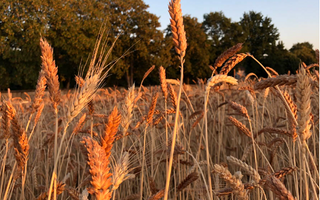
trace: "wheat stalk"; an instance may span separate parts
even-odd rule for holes
[[[222,82],[230,83],[231,84],[235,85],[237,84],[237,80],[235,78],[225,75],[215,75],[217,76],[213,76],[207,81],[207,85],[205,89],[204,104],[204,115],[205,133],[205,140],[206,152],[207,170],[209,173],[210,169],[210,161],[208,137],[208,130],[207,111],[207,105],[209,97],[210,89],[212,87],[216,84]],[[212,188],[211,178],[212,177],[208,176],[208,180],[209,188]],[[213,195],[211,189],[210,190],[210,198],[213,199]],[[202,137],[202,133],[201,131],[201,136],[199,137]]]

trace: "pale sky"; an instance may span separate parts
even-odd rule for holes
[[[280,40],[283,41],[286,48],[290,49],[294,43],[309,42],[313,45],[314,49],[319,49],[319,0],[240,0],[225,0],[227,1],[219,0],[181,0],[182,11],[183,15],[188,14],[192,17],[196,17],[200,23],[203,21],[203,15],[212,12],[218,12],[222,11],[226,17],[230,18],[234,22],[239,21],[243,14],[250,11],[261,12],[264,17],[266,16],[272,19],[272,22],[278,30],[280,34]],[[161,30],[165,29],[169,23],[169,17],[168,8],[169,0],[144,0],[145,3],[149,5],[148,11],[160,17],[159,21],[161,24]]]

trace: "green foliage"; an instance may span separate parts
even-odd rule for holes
[[[219,12],[213,12],[204,15],[204,20],[202,24],[202,28],[207,35],[208,41],[210,45],[210,64],[213,65],[215,61],[215,59],[227,49],[237,44],[237,43],[241,43],[245,41],[245,39],[242,28],[239,22],[231,22],[231,19],[226,17],[221,11]]]
[[[313,45],[308,42],[303,42],[305,43],[299,43],[295,44],[290,48],[290,52],[297,56],[303,63],[304,61],[306,65],[309,65],[317,62],[316,57],[315,51],[313,49]]]
[[[241,18],[240,23],[244,32],[245,39],[243,47],[243,51],[251,53],[255,57],[263,63],[261,64],[265,64],[263,61],[265,58],[270,56],[276,47],[276,43],[279,39],[279,35],[278,30],[271,22],[271,18],[265,17],[260,13],[255,12],[251,11],[248,13],[244,13],[243,17]],[[256,73],[259,76],[265,75],[265,73],[261,67],[257,63],[251,59],[246,59],[243,64],[247,67],[247,71]],[[274,67],[273,65],[269,67]]]
[[[298,57],[284,48],[283,42],[279,42],[277,46],[274,46],[268,56],[267,56],[260,61],[263,62],[265,66],[269,66],[276,70],[279,74],[283,74],[288,73],[289,70],[291,74],[292,73],[295,73],[299,66],[300,61]]]
[[[170,26],[164,32],[160,31],[159,17],[147,11],[148,7],[142,0],[101,0],[97,1],[85,0],[26,0],[22,1],[8,0],[0,0],[0,91],[8,87],[15,89],[27,89],[35,87],[41,63],[39,41],[41,36],[45,37],[54,48],[54,58],[59,69],[61,87],[74,86],[74,75],[78,73],[79,65],[86,63],[94,49],[94,45],[100,29],[103,25],[109,34],[106,43],[111,45],[115,38],[120,36],[108,60],[110,62],[122,57],[111,71],[109,76],[105,83],[109,86],[116,85],[125,86],[140,82],[145,72],[153,65],[166,67],[167,78],[177,78],[179,73],[179,63],[173,47]],[[191,83],[192,79],[209,77],[211,72],[208,66],[213,64],[216,58],[227,49],[239,43],[244,43],[242,51],[251,53],[265,65],[273,68],[280,73],[295,72],[301,60],[308,65],[316,62],[315,53],[311,44],[307,42],[295,44],[288,52],[279,40],[279,33],[269,17],[264,17],[261,13],[251,12],[245,13],[239,22],[233,22],[221,12],[213,12],[204,15],[203,23],[199,23],[198,19],[188,15],[184,16],[184,21],[188,45],[185,60],[185,81]],[[259,66],[250,59],[246,59],[239,65],[260,76],[265,74]],[[144,84],[158,84],[158,73],[151,73]]]
[[[163,33],[157,29],[161,25],[158,21],[158,17],[152,14],[147,11],[148,6],[141,0],[127,0],[129,1],[113,0],[111,6],[110,20],[112,23],[113,32],[120,34],[122,35],[117,42],[114,54],[119,57],[120,56],[129,49],[130,52],[125,57],[111,72],[116,74],[117,79],[123,78],[124,76],[127,78],[127,82],[129,86],[135,81],[140,81],[147,70],[153,65],[165,65],[167,61],[163,56],[167,53],[162,50],[163,42]],[[118,83],[124,86],[124,81]]]

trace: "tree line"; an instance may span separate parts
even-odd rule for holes
[[[108,40],[110,44],[120,35],[109,58],[109,62],[123,56],[112,69],[105,83],[108,86],[116,85],[125,86],[140,82],[145,72],[153,65],[166,68],[168,78],[177,78],[179,72],[178,68],[179,64],[173,48],[170,25],[164,31],[159,30],[159,17],[147,11],[148,6],[141,0],[129,0],[125,1],[119,0],[26,0],[22,1],[8,0],[0,0],[0,89],[5,89],[9,87],[13,89],[31,89],[35,87],[41,63],[39,42],[41,37],[45,37],[54,49],[54,58],[59,69],[61,87],[68,88],[75,84],[74,77],[78,72],[79,65],[85,64],[93,50],[100,29],[103,23],[108,31]],[[183,16],[188,45],[185,60],[185,81],[190,83],[198,78],[207,78],[212,74],[209,66],[214,64],[216,58],[225,50],[239,43],[244,43],[241,52],[248,52],[252,54],[266,66],[270,66],[281,74],[289,72],[294,73],[302,60],[308,65],[316,62],[315,52],[312,45],[308,42],[295,44],[289,50],[285,49],[283,42],[279,40],[279,33],[271,19],[258,12],[252,11],[244,13],[240,21],[234,22],[221,12],[212,12],[204,15],[203,22],[199,22],[197,18],[187,15]],[[243,68],[248,72],[253,72],[261,76],[265,75],[259,66],[250,59],[246,59],[238,66]],[[153,73],[146,79],[145,84],[158,84],[158,73]]]

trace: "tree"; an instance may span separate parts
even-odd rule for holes
[[[85,60],[92,51],[99,29],[104,21],[107,5],[101,1],[94,1],[86,0],[82,1],[68,0],[64,1],[60,0],[55,1],[47,0],[40,1],[36,0],[15,1],[13,0],[1,0],[0,25],[0,52],[1,70],[0,74],[9,77],[7,85],[14,89],[17,88],[31,88],[35,86],[40,68],[40,48],[39,46],[40,36],[45,36],[54,49],[54,56],[59,69],[60,82],[67,85],[76,73],[81,59]]]
[[[210,46],[210,64],[213,65],[217,57],[227,49],[237,44],[237,43],[241,43],[245,40],[242,29],[241,25],[237,22],[231,22],[231,19],[226,17],[221,11],[219,12],[213,12],[204,15],[204,20],[202,24],[202,28],[207,35]]]
[[[253,12],[255,11],[250,11],[249,13],[245,13],[241,19],[240,23],[244,32],[245,37],[245,41],[244,45],[243,50],[250,53],[259,60],[262,60],[266,56],[267,56],[271,53],[273,48],[276,46],[276,42],[279,40],[279,36],[278,29],[272,24],[272,20],[268,17],[263,17],[262,13]],[[246,62],[246,66],[250,66],[250,72],[253,72],[259,75],[265,74],[261,68],[253,61],[247,58]]]
[[[123,1],[119,0],[101,0],[97,1],[85,0],[81,1],[73,0],[58,0],[54,1],[50,0],[28,0],[22,1],[6,0],[0,0],[0,54],[0,72],[2,85],[14,88],[34,88],[40,68],[40,51],[39,42],[40,36],[45,37],[54,49],[54,54],[57,66],[59,67],[59,76],[62,87],[69,87],[70,83],[74,85],[73,76],[77,74],[80,63],[84,64],[93,50],[99,31],[103,24],[108,32],[108,39],[107,44],[111,44],[119,34],[120,37],[108,61],[112,61],[120,57],[128,50],[131,51],[119,61],[119,66],[112,69],[111,74],[115,75],[108,78],[106,82],[111,84],[118,83],[124,85],[126,81],[120,79],[127,76],[129,85],[135,80],[141,79],[145,71],[154,64],[159,65],[167,63],[167,59],[161,56],[167,54],[162,50],[167,48],[163,42],[163,33],[156,29],[161,26],[158,21],[158,17],[152,14],[147,11],[148,6],[141,0],[134,1],[134,0]]]
[[[272,67],[275,70],[280,74],[286,74],[289,70],[291,73],[295,73],[299,66],[299,62],[300,62],[298,57],[284,48],[283,42],[280,41],[276,46],[274,46],[269,54],[260,61],[264,63],[265,67],[266,66]]]
[[[126,75],[128,86],[132,85],[134,81],[140,81],[147,70],[153,65],[165,65],[168,59],[162,56],[162,55],[166,53],[161,50],[164,48],[163,43],[163,33],[157,29],[161,25],[158,21],[158,17],[152,14],[147,11],[148,6],[141,0],[130,0],[126,1],[118,0],[112,0],[109,18],[112,23],[113,32],[121,35],[116,45],[116,48],[114,54],[120,57],[126,50],[131,51],[125,57],[111,72],[117,75],[118,80]],[[123,84],[123,81],[117,83]]]
[[[308,42],[304,42],[302,43],[297,43],[293,45],[290,49],[290,52],[297,56],[303,63],[304,61],[306,65],[309,65],[317,62],[315,51],[313,49],[313,45]]]
[[[1,89],[5,89],[7,87],[16,88],[22,85],[29,87],[36,82],[37,76],[36,72],[40,67],[40,52],[39,43],[40,33],[43,33],[44,27],[46,20],[42,12],[41,14],[42,7],[39,1],[26,0],[24,1],[2,0],[0,8],[0,69]]]
[[[80,1],[70,0],[56,0],[54,1],[46,0],[45,3],[47,3],[45,9],[46,17],[48,21],[46,25],[47,29],[43,35],[46,37],[54,49],[54,53],[57,64],[59,68],[60,82],[64,83],[64,86],[69,87],[71,81],[78,72],[78,69],[81,62],[85,62],[93,51],[94,47],[100,28],[104,25],[106,29],[110,29],[110,25],[106,18],[106,13],[108,13],[109,9],[108,1],[98,1],[84,0]]]

